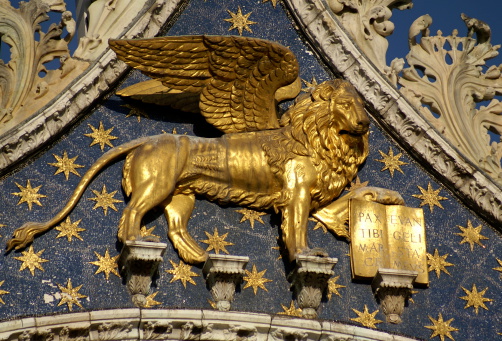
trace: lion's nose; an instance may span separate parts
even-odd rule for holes
[[[359,119],[357,123],[358,127],[361,129],[367,130],[369,127],[370,121],[368,117],[366,116],[364,116]]]

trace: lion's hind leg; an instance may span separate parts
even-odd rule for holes
[[[207,252],[202,249],[189,233],[187,229],[188,221],[193,210],[195,202],[195,196],[193,195],[178,194],[173,196],[165,202],[164,212],[169,226],[168,231],[168,235],[174,247],[178,252],[181,258],[186,262],[192,264],[204,262],[207,258]]]
[[[134,191],[130,201],[124,210],[119,224],[118,237],[123,243],[127,240],[135,240],[140,238],[141,232],[140,233],[142,219],[146,213],[155,207],[161,204],[165,195],[164,191],[156,190],[154,191],[147,188],[142,188],[142,191]]]

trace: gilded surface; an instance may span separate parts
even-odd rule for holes
[[[363,314],[365,304],[369,314],[376,312],[373,319],[385,320],[384,312],[378,305],[370,286],[351,280],[349,245],[345,238],[331,237],[332,229],[314,228],[318,221],[308,221],[309,245],[322,247],[339,260],[334,270],[339,284],[345,286],[321,303],[318,316],[324,321],[339,321],[341,326],[381,335],[381,331],[428,340],[496,340],[502,332],[502,244],[499,231],[481,218],[475,210],[467,210],[455,192],[430,175],[428,164],[417,160],[410,149],[400,144],[405,137],[390,137],[373,118],[370,127],[370,153],[346,193],[362,185],[383,187],[399,191],[409,207],[419,207],[423,199],[413,196],[421,193],[418,187],[442,190],[437,194],[448,199],[439,201],[444,208],[423,206],[427,235],[427,252],[437,260],[429,263],[430,285],[428,289],[418,288],[413,292],[413,300],[404,310],[401,324],[375,323],[377,330],[360,328],[363,321],[350,320],[359,316],[352,308]],[[89,313],[111,322],[119,314],[139,328],[130,338],[138,338],[143,329],[146,313],[160,324],[170,322],[163,314],[174,307],[182,307],[205,315],[211,307],[201,268],[193,265],[189,270],[196,275],[189,276],[197,285],[170,280],[175,276],[165,270],[175,270],[169,260],[179,265],[179,256],[169,242],[151,296],[154,310],[143,309],[139,316],[121,279],[112,273],[107,281],[104,272],[95,274],[99,266],[90,263],[99,260],[94,251],[103,256],[108,247],[110,259],[118,254],[122,246],[116,239],[117,224],[128,199],[119,186],[123,161],[118,161],[99,174],[83,194],[82,199],[69,216],[72,223],[81,219],[79,226],[86,229],[81,235],[83,241],[57,237],[61,232],[54,229],[39,236],[33,245],[35,253],[45,250],[42,254],[44,271],[35,268],[34,277],[28,268],[18,272],[22,262],[14,258],[23,254],[15,251],[2,255],[2,272],[0,291],[0,318],[11,326],[13,319],[28,314],[35,317],[35,325],[53,328],[51,323],[43,324],[39,321],[53,320],[54,313],[67,322],[68,304],[58,305],[62,296],[58,284],[65,288],[70,277],[73,287],[83,285],[78,292],[89,297],[79,299],[83,309],[74,303],[71,309],[88,322]],[[84,135],[92,132],[88,124],[98,128],[100,123],[118,139],[110,140],[115,146],[143,136],[175,131],[181,135],[212,137],[219,136],[193,115],[112,95],[102,101],[70,131],[28,164],[0,181],[0,219],[2,242],[7,242],[13,231],[25,222],[51,219],[71,194],[81,178],[70,172],[68,181],[62,172],[55,176],[54,155],[62,156],[66,150],[69,159],[79,155],[75,162],[85,167],[76,170],[82,175],[103,154],[99,144],[88,146],[93,139]],[[280,215],[265,210],[251,229],[251,219],[239,223],[243,216],[236,206],[222,207],[204,199],[196,201],[188,228],[196,241],[203,240],[217,228],[220,236],[228,233],[226,240],[236,245],[227,247],[229,253],[250,256],[249,272],[255,264],[257,273],[264,272],[266,291],[257,286],[256,296],[251,286],[237,293],[231,308],[247,318],[255,313],[275,314],[295,306],[287,279],[288,262],[280,231]],[[290,20],[283,1],[274,8],[270,2],[222,1],[191,1],[166,34],[181,35],[206,33],[218,35],[228,34],[227,9],[236,14],[240,5],[244,14],[251,13],[253,36],[279,42],[293,51],[299,61],[301,78],[309,81],[314,77],[320,83],[334,76],[305,42]],[[143,234],[151,232],[165,241],[168,227],[162,211],[154,208],[143,219]],[[103,185],[123,202],[115,203],[117,210],[109,209],[106,218],[101,208],[92,209],[96,202],[86,199],[96,197],[92,190],[101,191]],[[17,205],[20,197],[12,194],[20,191],[16,183],[25,187],[29,179],[33,188],[42,185],[38,193],[48,196],[39,199],[43,207],[33,203],[31,211],[26,202]],[[405,163],[392,176],[389,169],[381,171],[384,166],[379,150],[388,155],[389,147]],[[479,239],[484,248],[474,241],[472,252],[471,244],[455,233],[463,233],[459,226],[467,228],[469,220],[473,228],[483,226],[479,233],[489,239]],[[494,301],[483,301],[488,310],[479,306],[477,315],[474,304],[466,308],[468,294],[464,289],[472,293],[474,284],[478,294],[488,287],[483,297]],[[124,81],[125,87],[148,79],[133,70]],[[126,105],[144,110],[148,117],[126,116],[132,111]],[[362,78],[360,88],[367,87],[370,94],[379,83],[368,83]],[[282,316],[281,321],[288,320],[300,328],[305,323]],[[361,70],[356,68],[347,72],[359,77]],[[403,125],[403,135],[416,132]],[[18,339],[19,333],[10,336],[4,333],[2,337]],[[394,112],[382,110],[390,117],[394,118]],[[436,155],[437,150],[433,145],[430,153]],[[333,324],[322,322],[329,330]],[[105,143],[104,152],[112,148]],[[488,201],[486,194],[478,200]],[[252,35],[244,29],[243,36]],[[91,323],[101,323],[99,318]]]
[[[198,245],[187,230],[187,224],[194,206],[195,195],[205,195],[208,199],[224,204],[234,204],[261,210],[272,209],[282,212],[282,227],[283,239],[292,261],[298,253],[309,252],[307,242],[307,220],[311,212],[321,209],[331,212],[332,208],[327,206],[338,196],[355,175],[359,166],[368,156],[368,131],[369,121],[360,98],[349,83],[337,80],[322,83],[306,95],[299,97],[294,105],[278,120],[276,100],[294,97],[298,92],[298,62],[290,50],[276,43],[255,39],[233,37],[185,36],[141,40],[111,41],[111,45],[119,57],[151,77],[159,79],[165,88],[199,95],[199,109],[206,120],[225,133],[221,138],[204,139],[180,135],[164,134],[135,140],[108,151],[87,171],[67,204],[57,216],[45,224],[29,223],[17,231],[8,247],[23,247],[32,240],[33,236],[52,227],[71,211],[94,176],[104,167],[119,157],[126,155],[122,183],[125,194],[132,196],[120,220],[118,236],[122,242],[141,238],[141,220],[146,213],[156,207],[162,207],[169,223],[169,237],[183,260],[188,263],[198,263],[207,260],[207,252]],[[106,216],[109,208],[116,210],[114,203],[121,202],[113,197],[117,191],[107,193],[105,184],[101,192],[93,191],[96,195],[94,209],[102,207]],[[105,131],[101,122],[98,130],[90,125],[94,132],[86,135],[94,139],[90,146],[99,143],[101,148],[110,143],[112,127]],[[342,204],[334,205],[346,207],[346,197]]]
[[[350,207],[351,256],[353,278],[374,278],[379,268],[387,268],[401,270],[417,271],[418,275],[414,282],[427,285],[429,281],[427,263],[425,224],[422,209],[412,208],[399,205],[383,205],[367,201],[351,200]]]

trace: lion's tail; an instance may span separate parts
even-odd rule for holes
[[[14,231],[14,235],[7,245],[7,252],[14,248],[17,249],[23,248],[33,241],[35,236],[52,228],[69,214],[76,205],[91,181],[103,168],[111,162],[138,147],[150,139],[149,136],[131,141],[120,146],[113,148],[101,156],[89,169],[82,178],[63,209],[54,217],[50,220],[44,223],[30,222],[26,223],[21,227]]]

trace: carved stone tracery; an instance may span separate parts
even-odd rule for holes
[[[472,37],[474,30],[473,21],[480,22],[475,19],[464,17],[469,29],[468,37],[460,37],[455,29],[450,36],[444,36],[440,30],[436,36],[430,36],[427,31],[422,31],[422,36],[416,42],[416,36],[421,32],[410,32],[410,51],[406,58],[410,67],[403,70],[403,76],[398,82],[403,86],[401,90],[432,125],[464,155],[476,164],[495,180],[502,184],[501,158],[502,154],[502,142],[490,142],[489,129],[500,136],[502,132],[502,103],[493,97],[502,94],[501,77],[501,67],[491,66],[483,73],[483,68],[488,60],[498,55],[499,45],[491,46],[489,29],[483,34],[477,32],[477,40]],[[490,101],[487,105],[476,108],[477,102]],[[485,31],[488,26],[484,24]]]
[[[495,226],[501,226],[502,218],[502,188],[482,172],[449,144],[417,111],[403,95],[389,82],[388,78],[377,70],[366,56],[361,55],[359,48],[344,31],[338,20],[321,0],[290,0],[286,3],[316,50],[326,58],[328,65],[342,73],[360,92],[374,109],[373,114],[380,124],[385,127],[389,134],[404,146],[421,162],[427,163],[444,185],[457,193],[467,205],[473,207],[481,215]]]
[[[53,316],[39,317],[29,317],[13,321],[0,322],[0,340],[41,341],[128,340],[233,340],[362,340],[385,341],[383,340],[412,341],[409,338],[380,331],[336,322],[308,320],[283,316],[244,312],[224,312],[211,310],[167,309],[116,309],[79,313],[61,314],[58,319]]]
[[[114,37],[150,37],[156,34],[167,19],[175,13],[182,0],[164,1],[152,0],[140,1],[143,5],[141,10],[136,9],[136,19],[129,15],[128,19],[119,19],[117,12],[111,11],[109,18],[102,15],[97,28],[102,31],[101,36],[104,45],[100,45],[98,54],[96,49],[80,49],[79,58],[90,60],[94,58],[92,64],[74,59],[69,55],[67,43],[73,34],[73,18],[70,18],[63,1],[51,1],[33,0],[29,2],[21,2],[18,10],[5,1],[0,3],[0,30],[2,41],[11,46],[11,57],[9,62],[0,65],[0,171],[3,175],[14,165],[32,153],[61,131],[108,89],[126,69],[125,64],[117,62],[114,55],[107,47],[108,32],[106,28],[110,20],[128,24]],[[62,12],[62,21],[52,25],[47,32],[43,31],[39,24],[47,19],[47,11]],[[59,58],[61,66],[57,69],[53,70],[43,65],[55,58]],[[34,31],[40,37],[36,41]],[[86,50],[96,54],[91,56]],[[121,11],[126,14],[131,12]],[[129,21],[135,19],[134,23]]]
[[[0,132],[5,132],[32,115],[68,85],[81,71],[87,67],[88,63],[72,59],[67,45],[75,33],[75,23],[70,12],[66,11],[63,3],[52,6],[40,0],[33,0],[29,2],[20,2],[18,9],[5,2],[0,5],[0,33],[2,41],[10,46],[11,59],[0,64],[0,121],[1,127]],[[49,19],[48,12],[63,12],[60,24],[52,23],[45,33],[40,25]],[[56,59],[60,59],[60,65],[58,69],[50,69],[46,64]],[[67,34],[63,36],[63,30],[67,30]]]
[[[413,8],[412,0],[382,0],[366,1],[344,0],[328,0],[328,4],[331,10],[339,19],[343,26],[357,42],[366,55],[374,62],[376,66],[382,69],[387,65],[385,60],[388,44],[386,37],[393,33],[394,29],[394,25],[389,19],[391,18],[393,9],[403,10]]]

